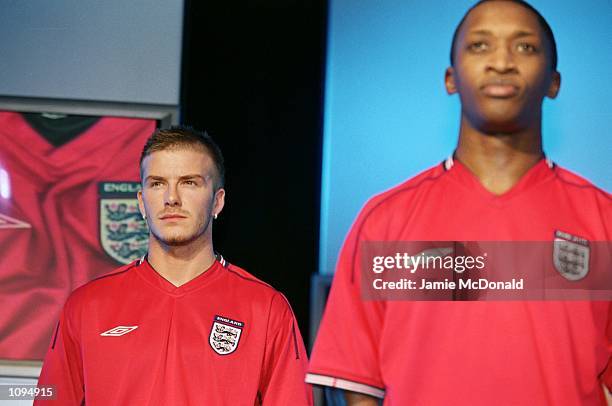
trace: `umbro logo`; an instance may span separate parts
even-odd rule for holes
[[[31,225],[26,222],[10,217],[6,215],[0,214],[0,229],[8,229],[27,228],[31,228]]]
[[[131,332],[138,328],[138,326],[118,326],[99,334],[102,336],[111,336],[113,337],[122,336]]]

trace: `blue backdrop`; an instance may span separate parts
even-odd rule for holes
[[[325,96],[320,255],[320,273],[333,273],[339,249],[354,218],[368,198],[440,162],[453,152],[459,128],[459,101],[457,96],[447,96],[443,80],[453,31],[465,12],[474,2],[463,0],[440,0],[422,1],[330,0]],[[532,4],[544,15],[554,31],[559,51],[559,70],[562,75],[561,92],[556,100],[546,100],[544,107],[544,149],[548,156],[561,165],[580,174],[608,191],[612,189],[609,160],[612,150],[610,127],[612,121],[610,67],[612,63],[612,4],[610,0],[561,1],[555,0],[532,0]]]

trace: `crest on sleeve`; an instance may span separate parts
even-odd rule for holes
[[[214,317],[209,338],[209,343],[212,349],[219,355],[227,355],[233,353],[237,349],[241,336],[244,324],[245,323],[217,315]]]
[[[565,278],[571,281],[577,281],[585,277],[589,271],[589,265],[590,249],[588,240],[560,231],[556,231],[553,246],[553,263],[556,270]]]
[[[100,182],[99,187],[99,234],[100,242],[104,252],[120,263],[127,264],[141,257],[146,254],[148,239],[148,231],[146,223],[142,218],[139,210],[136,194],[140,189],[140,184],[136,182]]]

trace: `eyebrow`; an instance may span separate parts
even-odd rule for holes
[[[198,174],[189,174],[179,177],[179,180],[187,180],[191,179],[198,178],[204,181],[211,176],[208,176],[204,177]],[[150,175],[148,176],[147,176],[145,180],[147,181],[156,180],[165,180],[167,179],[161,176]]]
[[[515,32],[510,36],[513,38],[518,38],[530,36],[536,36],[538,35],[534,32],[522,30],[518,30],[520,31]],[[482,29],[478,29],[480,30],[474,30],[469,32],[468,34],[477,35],[486,35],[490,36],[493,35],[493,31]]]

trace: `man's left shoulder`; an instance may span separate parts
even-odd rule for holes
[[[612,195],[606,191],[592,183],[592,182],[570,170],[555,164],[554,170],[556,179],[568,192],[583,195],[581,196],[590,195],[597,199],[602,199],[609,202],[612,201]]]
[[[248,302],[252,309],[256,309],[269,315],[275,315],[282,318],[292,318],[293,311],[289,300],[279,291],[267,283],[256,277],[242,268],[228,263],[225,267],[228,275],[233,293],[243,301]]]
[[[269,284],[256,277],[244,269],[229,262],[225,267],[229,276],[232,280],[232,286],[237,289],[238,289],[251,297],[259,297],[269,299],[282,294]]]

